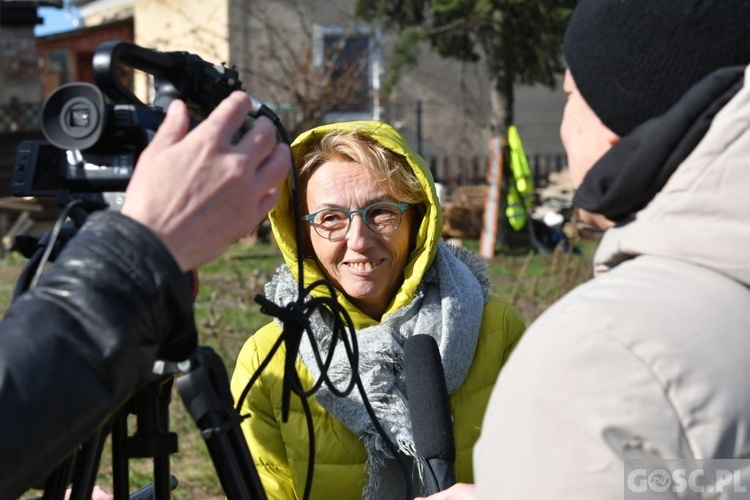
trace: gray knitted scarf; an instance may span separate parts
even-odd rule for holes
[[[374,412],[389,438],[403,455],[414,458],[415,452],[403,372],[403,348],[405,340],[410,336],[424,334],[433,336],[438,344],[446,377],[447,391],[452,394],[462,385],[473,359],[482,318],[483,306],[487,302],[490,285],[485,262],[477,255],[465,249],[440,242],[435,260],[425,274],[412,302],[384,318],[381,323],[360,330],[356,333],[359,350],[359,375]],[[317,401],[338,420],[362,440],[367,450],[369,478],[363,493],[364,499],[397,498],[405,491],[395,458],[389,451],[367,413],[357,388],[344,398],[338,397],[324,385],[316,393]],[[265,288],[266,297],[282,307],[296,299],[298,286],[287,266],[281,266]],[[338,389],[345,389],[351,381],[352,368],[343,348],[339,347],[334,353],[328,376]],[[331,319],[324,310],[311,316],[312,330],[323,360],[331,347]],[[315,360],[309,339],[305,334],[300,346],[301,360],[316,380],[320,375],[320,369]],[[415,484],[415,493],[424,492]]]

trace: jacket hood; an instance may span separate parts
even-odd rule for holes
[[[296,159],[302,156],[308,148],[328,132],[336,130],[356,132],[374,140],[389,150],[404,158],[415,174],[425,194],[425,213],[417,234],[415,246],[410,255],[404,273],[404,282],[384,313],[384,317],[412,301],[424,274],[434,260],[437,250],[437,243],[441,240],[443,222],[442,211],[437,195],[433,177],[423,158],[411,149],[403,138],[394,128],[384,123],[372,121],[353,121],[323,125],[302,133],[292,144],[292,153]],[[295,235],[295,218],[291,180],[289,175],[284,183],[279,201],[269,214],[272,230],[285,261],[295,279],[299,281],[297,245]],[[349,312],[356,327],[360,328],[376,322],[360,311],[338,291],[337,299]],[[324,278],[314,258],[307,256],[303,261],[304,287]],[[313,292],[314,296],[328,295],[320,286]],[[301,228],[302,232],[310,230],[305,224]]]
[[[600,244],[595,257],[596,272],[603,272],[626,260],[642,255],[654,255],[678,259],[716,270],[746,285],[750,284],[750,260],[747,256],[750,245],[750,225],[746,219],[750,209],[750,129],[750,68],[737,72],[737,85],[729,97],[725,91],[719,98],[723,106],[711,116],[702,115],[699,119],[707,119],[710,124],[705,133],[687,153],[663,186],[644,207],[635,213],[631,221],[627,221],[607,231]],[[671,143],[662,140],[665,127],[659,128],[657,120],[656,126],[648,128],[650,139],[639,138],[644,141],[661,141],[660,147],[668,152],[667,159],[679,153],[684,143]],[[628,175],[637,175],[650,169],[649,158],[641,157],[636,160],[637,167]],[[612,148],[629,148],[631,156],[639,153],[628,136]]]

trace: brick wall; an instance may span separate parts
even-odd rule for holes
[[[22,102],[37,102],[41,99],[40,66],[40,55],[35,43],[33,31],[33,26],[4,26],[0,31],[0,77],[0,105],[7,104],[13,99]]]
[[[43,62],[40,77],[43,83],[43,95],[47,95],[61,84],[78,81],[95,83],[91,64],[94,53],[101,43],[115,40],[127,42],[133,42],[133,19],[124,19],[88,28],[42,37],[37,40],[37,45]]]

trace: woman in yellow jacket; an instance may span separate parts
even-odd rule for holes
[[[389,439],[403,456],[413,458],[415,453],[403,373],[403,345],[411,335],[431,335],[439,346],[454,424],[457,481],[472,483],[472,448],[481,431],[482,416],[499,371],[525,328],[513,307],[490,295],[485,263],[473,253],[441,242],[442,214],[432,177],[424,162],[391,126],[377,122],[364,121],[324,125],[302,134],[292,145],[299,181],[303,221],[304,275],[305,286],[324,278],[335,287],[337,301],[351,316],[359,348],[359,374],[371,405]],[[313,420],[315,452],[311,499],[403,498],[405,487],[398,465],[370,419],[356,390],[346,397],[338,397],[324,385],[308,401]],[[242,402],[243,429],[265,490],[270,499],[302,498],[309,464],[308,439],[304,408],[299,398],[292,396],[288,422],[281,422],[285,351],[282,344]],[[291,189],[289,180],[270,216],[273,232],[286,262],[265,287],[266,298],[283,307],[298,298],[298,260]],[[249,338],[240,352],[232,379],[232,392],[237,400],[280,336],[280,323],[274,320]],[[295,365],[304,389],[310,389],[321,374],[310,343],[304,336]],[[350,362],[338,348],[327,374],[338,389],[345,388],[353,375]],[[324,310],[311,317],[314,338],[325,354],[331,338],[331,322]],[[414,494],[426,493],[416,473]],[[329,292],[320,287],[313,295],[324,295]]]

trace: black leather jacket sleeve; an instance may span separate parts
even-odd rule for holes
[[[149,380],[154,362],[158,358],[185,359],[195,347],[197,338],[192,309],[190,283],[161,241],[142,225],[117,212],[95,212],[61,253],[54,265],[45,271],[37,287],[27,291],[15,300],[0,324],[0,499],[15,498],[34,485],[42,484],[47,474],[79,444],[92,434],[112,413]]]

